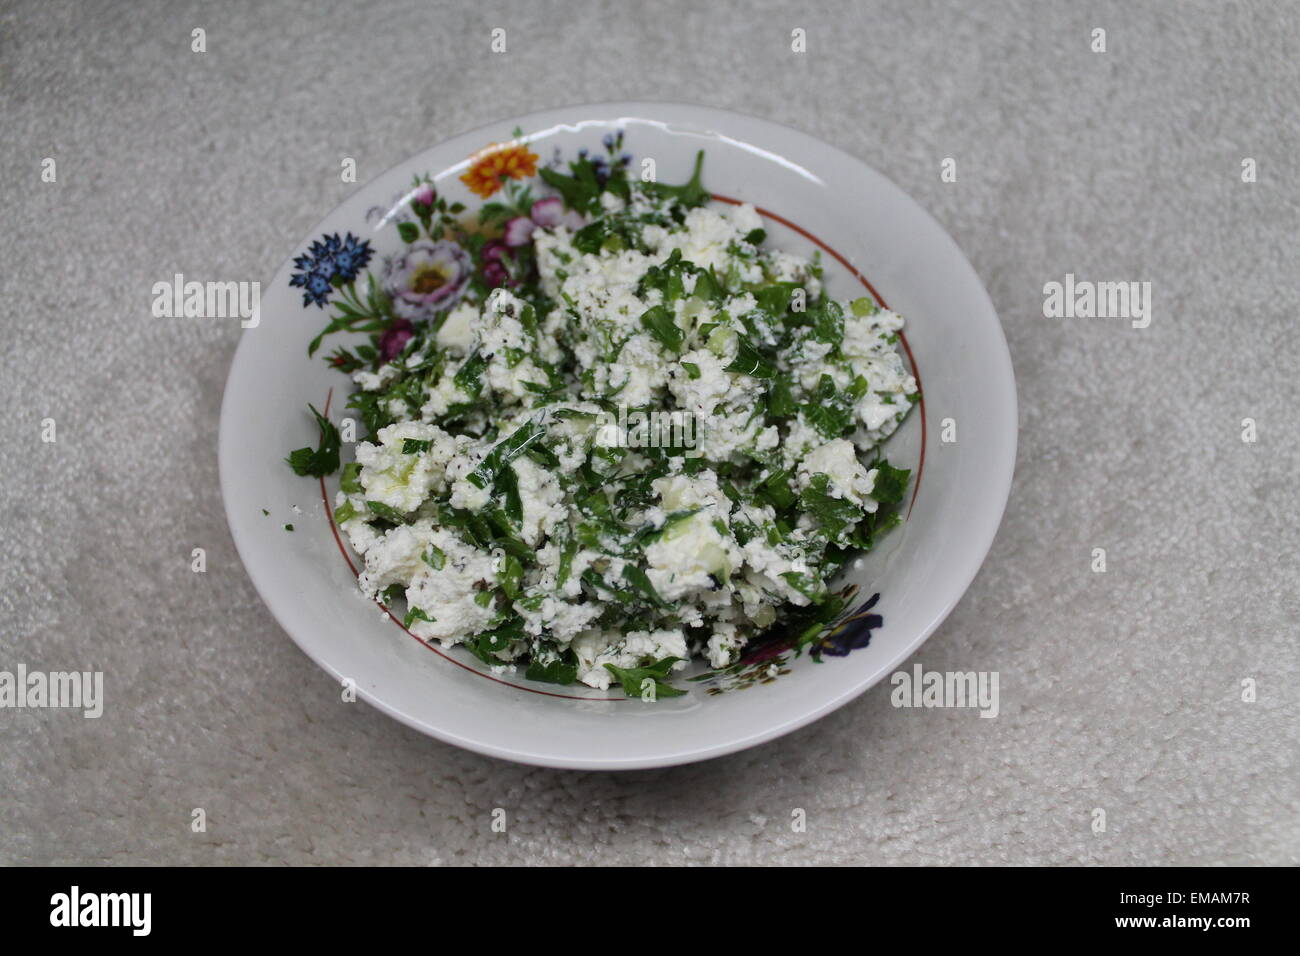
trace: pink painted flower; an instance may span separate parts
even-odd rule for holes
[[[550,197],[536,201],[530,209],[530,219],[539,226],[548,227],[557,225],[564,221],[565,215],[562,200],[557,197]]]
[[[527,217],[516,217],[507,222],[503,239],[506,245],[513,248],[525,245],[532,241],[532,236],[536,229],[552,227],[563,224],[573,232],[584,225],[584,220],[578,213],[564,211],[562,199],[556,197],[548,197],[534,202]]]
[[[403,253],[389,260],[382,286],[391,298],[394,310],[400,318],[411,320],[424,319],[455,304],[464,292],[472,269],[471,257],[460,245],[448,240],[431,241],[422,239],[410,244]]]
[[[489,288],[495,288],[505,284],[509,281],[509,272],[503,260],[507,250],[506,244],[500,238],[485,243],[481,251],[481,270],[484,280]]]
[[[381,334],[379,341],[379,349],[382,362],[387,362],[400,355],[413,334],[413,328],[411,322],[405,319],[397,319],[390,327]]]
[[[536,224],[531,218],[523,217],[517,217],[508,221],[505,227],[503,239],[506,246],[514,248],[526,245],[531,242],[532,235],[536,228]]]
[[[412,203],[418,203],[427,207],[431,207],[436,199],[436,193],[431,184],[423,184],[411,197]]]

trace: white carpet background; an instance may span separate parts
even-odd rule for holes
[[[1300,863],[1297,682],[1300,346],[1296,97],[1300,7],[1293,3],[941,3],[819,4],[297,3],[7,3],[0,7],[0,282],[4,367],[0,383],[0,668],[103,669],[111,686],[105,717],[0,709],[0,863]],[[860,156],[913,194],[957,239],[988,286],[1009,338],[1022,403],[1018,471],[1002,532],[972,590],[916,658],[928,668],[1001,672],[1002,715],[892,709],[884,685],[808,729],[751,751],[693,767],[615,775],[544,771],[496,762],[429,740],[361,705],[341,705],[335,685],[280,631],[250,585],[227,533],[215,469],[218,404],[239,331],[236,322],[152,320],[150,286],[171,277],[266,280],[320,216],[357,187],[339,182],[340,158],[356,157],[362,182],[427,145],[490,120],[554,105],[615,99],[683,99],[785,122]],[[1042,285],[1070,271],[1082,278],[1152,281],[1155,317],[1146,331],[1119,322],[1043,319]],[[190,548],[207,548],[207,574],[189,572]],[[489,53],[490,29],[507,29],[507,54]],[[792,28],[807,29],[808,53],[790,53]],[[1106,28],[1108,53],[1089,51],[1092,28]],[[57,158],[58,183],[40,181],[42,158]],[[1107,549],[1108,573],[1088,570],[1094,547]],[[207,30],[207,54],[190,53],[193,28]],[[957,159],[958,182],[939,181],[944,157]],[[39,442],[45,417],[57,420],[58,443]],[[207,810],[207,833],[190,832],[193,807]],[[1242,158],[1257,160],[1258,182],[1241,182]],[[1240,441],[1244,417],[1258,422],[1258,443]],[[506,834],[489,829],[495,807],[508,811]],[[1241,701],[1242,679],[1257,681],[1258,700]],[[791,831],[793,809],[806,810],[807,832]],[[1107,810],[1107,832],[1090,828],[1096,807]]]

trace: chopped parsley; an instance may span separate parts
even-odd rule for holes
[[[338,469],[340,437],[337,428],[310,404],[310,410],[316,421],[320,432],[320,442],[317,448],[304,447],[290,452],[286,460],[294,472],[300,476],[322,477],[331,474]]]

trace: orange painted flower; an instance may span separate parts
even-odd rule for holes
[[[522,179],[536,176],[538,156],[520,142],[502,145],[492,144],[475,156],[468,171],[460,178],[472,192],[485,199],[500,189],[504,178]]]

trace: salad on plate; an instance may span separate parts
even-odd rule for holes
[[[607,141],[607,155],[541,167],[522,142],[488,150],[460,179],[486,202],[475,212],[440,195],[427,177],[377,222],[396,225],[403,247],[358,285],[371,253],[368,242],[335,236],[298,262],[305,303],[337,308],[324,333],[369,331],[369,342],[329,356],[356,384],[347,402],[366,433],[340,477],[332,516],[361,560],[359,588],[386,605],[404,601],[404,626],[424,641],[462,647],[493,669],[555,684],[620,685],[628,695],[660,699],[685,693],[672,680],[695,657],[714,669],[735,664],[749,644],[779,630],[808,647],[844,609],[846,598],[829,584],[837,572],[896,522],[910,472],[890,465],[879,449],[915,404],[918,389],[897,348],[902,318],[865,297],[837,303],[823,292],[821,263],[769,247],[762,217],[747,203],[719,209],[701,183],[703,152],[688,183],[672,187],[635,176],[620,140]],[[321,445],[290,452],[288,463],[298,474],[324,476],[340,469],[338,428],[315,409]]]

